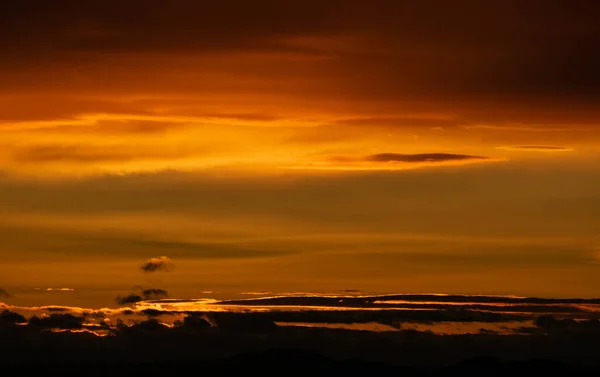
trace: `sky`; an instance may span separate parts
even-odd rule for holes
[[[173,297],[197,298],[204,292],[328,292],[352,289],[374,292],[497,294],[549,297],[595,297],[600,281],[600,52],[599,2],[593,1],[323,1],[66,1],[3,1],[0,18],[0,286],[18,305],[78,304],[96,307],[114,304],[114,297],[139,286],[167,289]],[[167,257],[170,268],[140,269],[151,258]]]

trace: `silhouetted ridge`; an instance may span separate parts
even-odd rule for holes
[[[366,296],[281,296],[236,300],[225,300],[219,303],[225,304],[240,305],[294,305],[317,306],[370,306],[383,305],[387,301],[428,302],[455,303],[471,303],[526,304],[600,304],[600,298],[548,298],[526,297],[498,296],[441,295],[419,294],[400,294],[396,295]]]

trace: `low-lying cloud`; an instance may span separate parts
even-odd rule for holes
[[[138,302],[143,301],[143,299],[140,295],[132,293],[125,296],[120,295],[115,298],[115,301],[120,305],[124,305],[133,304]]]
[[[138,293],[131,293],[127,295],[123,296],[120,295],[115,298],[115,301],[120,305],[127,305],[136,303],[147,300],[156,300],[168,298],[170,296],[166,290],[157,288],[150,288],[148,289],[143,289]]]

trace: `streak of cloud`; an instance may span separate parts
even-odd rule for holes
[[[485,162],[491,162],[504,161],[503,159],[467,154],[445,153],[382,153],[367,155],[342,155],[322,156],[316,159],[311,163],[293,167],[294,169],[337,170],[363,170],[367,171],[390,170],[401,170],[440,166],[451,166]]]
[[[514,146],[501,146],[496,148],[499,149],[513,151],[538,152],[567,152],[575,150],[568,147],[561,146],[539,145],[516,145]]]
[[[155,160],[185,157],[181,152],[165,153],[136,151],[126,150],[117,146],[113,146],[110,148],[98,146],[64,145],[42,145],[23,149],[17,152],[13,157],[16,161],[34,163],[51,163],[62,162],[81,163],[86,164],[100,162],[126,162],[136,160]]]
[[[445,153],[429,153],[411,154],[389,153],[382,153],[368,156],[366,159],[367,161],[382,162],[396,162],[411,163],[434,162],[456,161],[471,160],[484,160],[488,157],[461,154]]]

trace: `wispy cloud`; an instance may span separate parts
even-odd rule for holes
[[[568,147],[561,146],[541,145],[515,145],[513,146],[500,146],[495,148],[499,149],[513,151],[537,152],[567,152],[575,150]]]
[[[181,158],[186,156],[185,153],[177,152],[166,152],[134,151],[121,148],[110,148],[98,146],[66,145],[42,145],[23,149],[17,152],[13,157],[16,161],[22,162],[47,163],[65,162],[76,163],[117,162],[124,162],[136,160],[155,160]]]
[[[32,289],[38,291],[55,292],[73,292],[77,291],[73,288],[56,288],[50,287],[48,288],[34,288]]]

